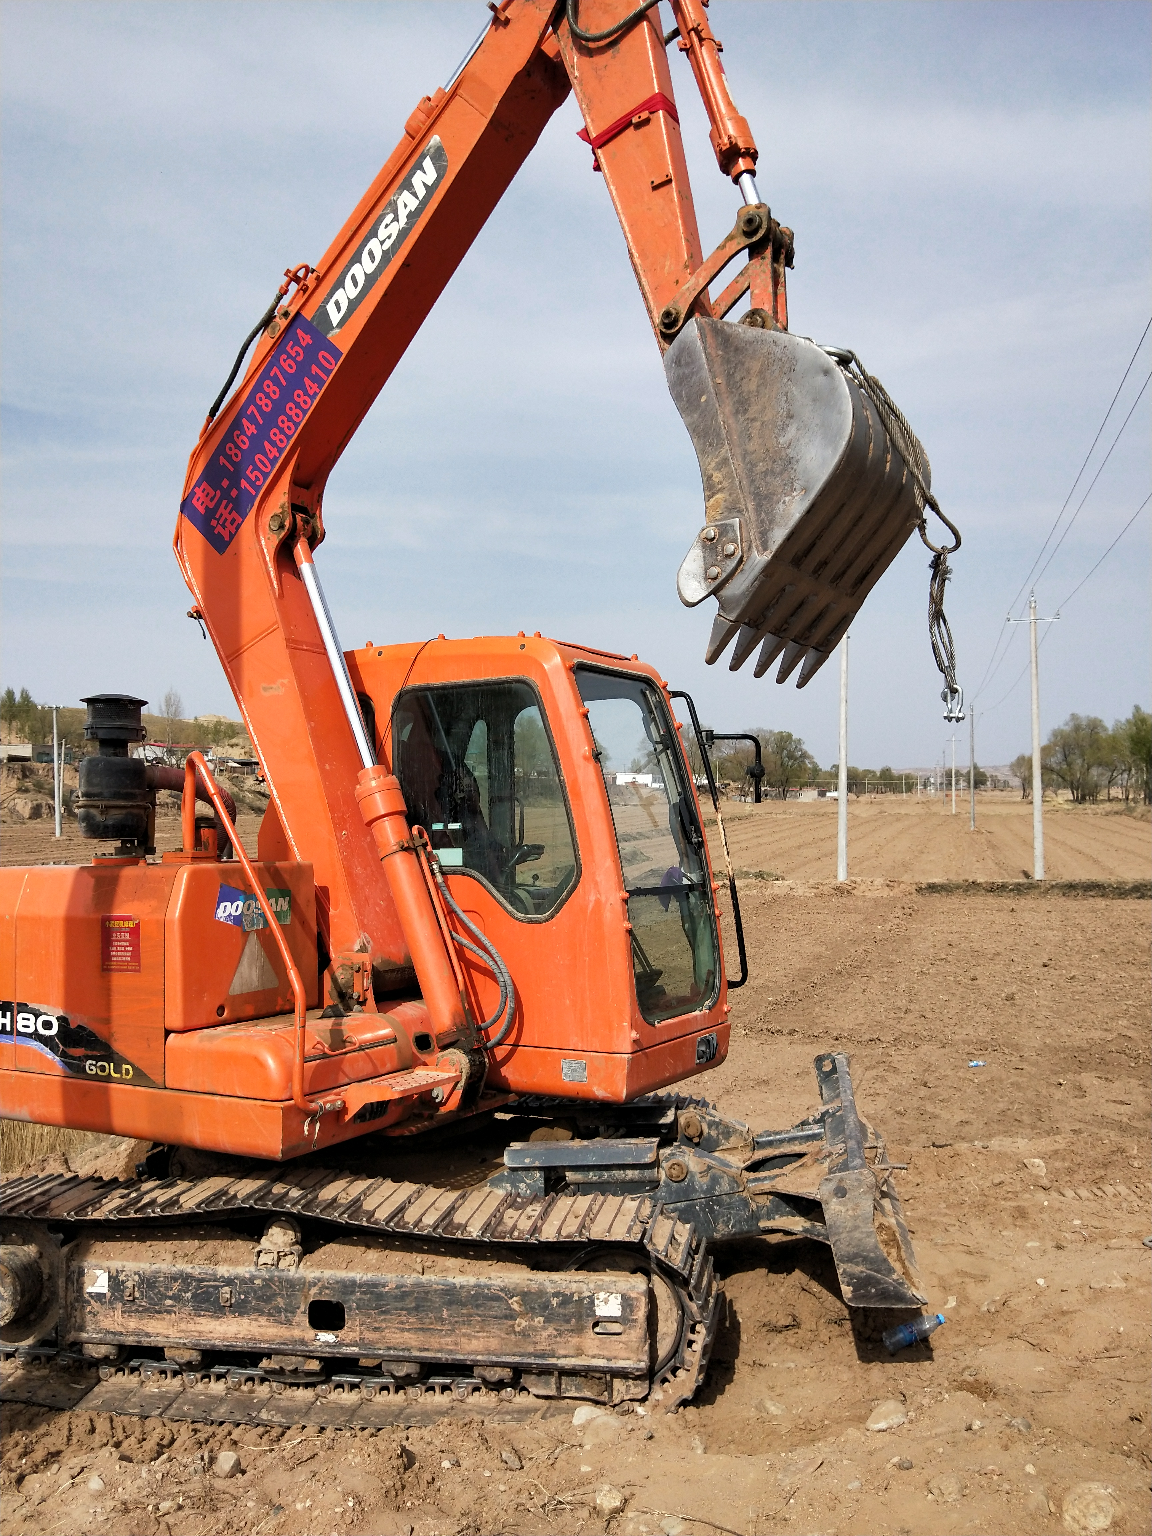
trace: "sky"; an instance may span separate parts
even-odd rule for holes
[[[789,294],[792,330],[857,352],[906,413],[931,457],[935,494],[964,535],[948,596],[961,682],[976,701],[977,760],[994,765],[1029,748],[1026,633],[1003,621],[1026,612],[1030,569],[1068,495],[1134,352],[1131,370],[1055,535],[1067,525],[1126,416],[1128,423],[1035,591],[1044,618],[1040,704],[1045,734],[1073,711],[1114,720],[1149,702],[1149,506],[1081,590],[1069,596],[1150,491],[1151,335],[1136,349],[1150,316],[1149,4],[863,3],[715,0],[710,13],[737,104],[758,138],[760,193],[797,237]],[[415,101],[447,80],[487,16],[481,3],[26,4],[0,4],[0,583],[0,682],[65,705],[92,691],[128,691],[157,703],[174,686],[189,713],[237,713],[214,652],[185,614],[191,602],[170,549],[188,453],[241,341],[264,310],[285,266],[319,258],[402,133]],[[676,571],[704,518],[698,464],[673,403],[618,228],[568,98],[476,242],[328,481],[319,569],[343,645],[532,630],[649,659],[716,730],[789,729],[827,766],[837,758],[838,669],[833,661],[803,691],[702,662],[715,604],[687,611],[675,595]],[[850,762],[900,767],[940,762],[947,735],[927,631],[927,551],[910,540],[854,622],[850,642]],[[676,55],[672,69],[706,250],[732,227],[739,199],[717,169],[687,64]]]

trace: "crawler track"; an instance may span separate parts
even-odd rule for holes
[[[612,1268],[611,1257],[640,1260],[673,1291],[684,1320],[675,1346],[650,1381],[650,1395],[667,1408],[690,1399],[704,1376],[721,1297],[709,1253],[692,1226],[665,1213],[648,1196],[558,1193],[529,1199],[483,1185],[457,1190],[311,1168],[260,1177],[143,1180],[119,1183],[75,1177],[29,1177],[0,1184],[0,1218],[10,1241],[30,1222],[62,1230],[65,1239],[147,1232],[162,1255],[166,1233],[176,1236],[190,1227],[280,1216],[323,1228],[328,1237],[385,1236],[441,1252],[456,1250],[562,1268]],[[495,1389],[449,1365],[412,1384],[393,1379],[385,1369],[364,1371],[344,1358],[322,1360],[324,1379],[302,1384],[285,1383],[258,1365],[259,1344],[230,1338],[226,1357],[202,1368],[183,1368],[159,1357],[167,1340],[155,1339],[155,1352],[93,1369],[92,1362],[51,1347],[6,1348],[1,1397],[51,1406],[212,1421],[373,1425],[426,1422],[430,1416],[462,1409],[514,1419],[548,1411],[551,1401],[514,1384]],[[596,1396],[579,1378],[557,1377],[559,1399]],[[612,1380],[605,1381],[605,1401],[614,1401]]]

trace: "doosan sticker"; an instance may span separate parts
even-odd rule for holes
[[[228,924],[249,932],[267,927],[266,919],[255,896],[233,887],[222,884],[219,889],[215,912],[216,921]],[[264,893],[280,927],[285,927],[291,924],[291,891],[286,889],[266,889]]]
[[[403,244],[425,208],[429,193],[442,182],[448,166],[447,156],[439,137],[433,137],[396,193],[373,219],[371,234],[343,270],[337,283],[323,298],[313,317],[313,324],[326,338],[338,330],[355,311]]]
[[[129,1085],[151,1085],[153,1080],[139,1068],[110,1047],[109,1043],[86,1025],[72,1019],[65,1013],[36,1004],[17,1001],[2,1001],[0,1005],[0,1041],[11,1041],[19,1048],[16,1060],[17,1068],[43,1073],[53,1071]]]

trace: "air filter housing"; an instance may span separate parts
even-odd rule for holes
[[[98,743],[97,755],[82,758],[79,768],[79,796],[75,803],[79,828],[84,837],[118,843],[123,854],[140,856],[153,851],[155,795],[147,783],[147,765],[143,759],[129,756],[129,744],[142,741],[146,733],[140,716],[146,701],[128,695],[102,694],[82,699],[87,706],[85,737]]]

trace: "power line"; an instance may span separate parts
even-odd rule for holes
[[[1103,432],[1137,357],[1152,326],[1152,317],[1146,324],[1139,340],[1119,383],[1106,412],[1062,506],[1053,523],[1028,573],[1008,607],[1009,615],[997,636],[982,678],[971,698],[973,703],[979,697],[987,684],[991,681],[1007,653],[1007,646],[997,659],[1001,644],[1004,638],[1005,630],[1009,631],[1009,646],[1011,642],[1011,628],[1010,621],[1011,611],[1028,585],[1070,502]],[[1083,505],[1088,493],[1085,496],[1077,510],[1077,515]],[[1111,447],[1114,448],[1119,437],[1119,432]],[[1145,380],[1145,389],[1149,381]]]
[[[998,638],[983,679],[978,690],[973,696],[973,703],[977,699],[985,688],[989,686],[1009,653],[1015,632],[1011,627],[1012,622],[1010,614],[1004,621],[1001,633]],[[1000,654],[993,668],[992,659],[996,657],[996,652],[1003,637],[1004,630],[1009,630],[1008,643]]]
[[[1124,525],[1116,536],[1081,580],[1057,607],[1057,616],[1101,565],[1152,500],[1152,493],[1149,493]],[[1029,669],[1030,661],[1024,667],[1009,688],[997,703],[986,707],[981,713],[985,714],[994,711],[1010,697]],[[1041,647],[1046,641],[1051,631],[1046,631],[1039,643]],[[1006,648],[1001,658],[1001,662],[1008,653]]]
[[[1150,493],[1132,515],[1124,526],[1095,563],[1072,591],[1058,606],[1058,613],[1068,603],[1095,572],[1115,547],[1120,540],[1152,500],[1152,493]]]
[[[1011,686],[996,704],[987,707],[981,712],[985,715],[995,710],[1008,699],[1030,669],[1030,658]],[[1039,642],[1039,647],[1043,646],[1051,631],[1047,630]],[[1015,622],[1022,623],[1027,621],[1021,620]]]
[[[1135,400],[1079,505],[1066,525],[1057,543],[1037,576],[1037,581],[1042,577],[1052,562],[1100,476],[1139,402],[1152,379],[1152,372],[1149,373]]]
[[[1010,612],[1028,586],[1037,567],[1068,506],[1099,440],[1136,359],[1152,326],[1152,317],[1144,329],[1090,447],[1065,500],[1029,571],[1009,606]]]

